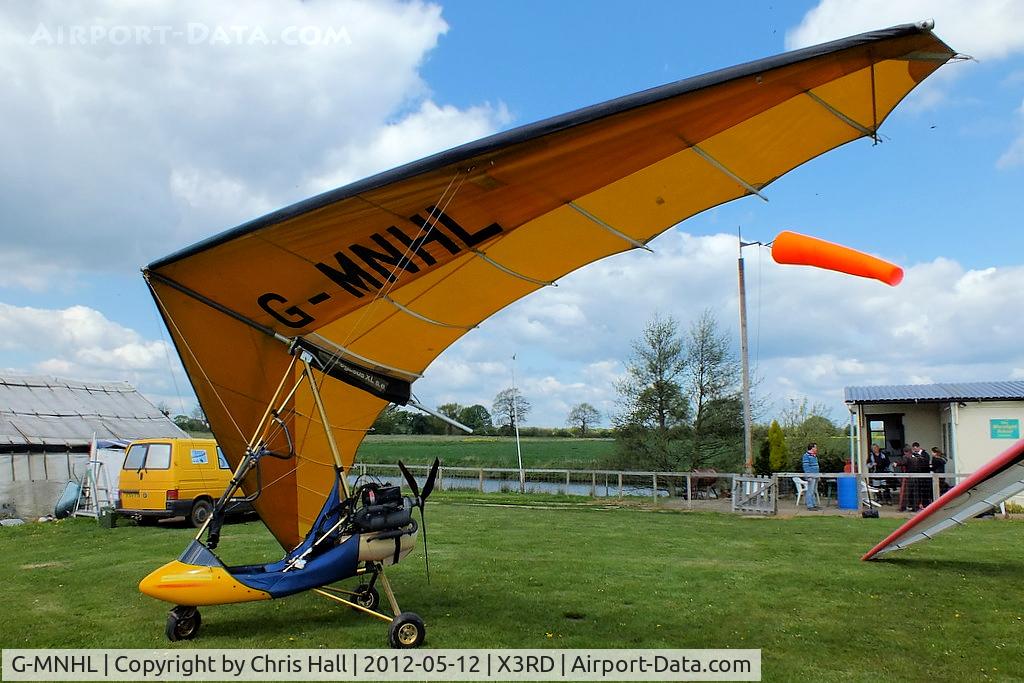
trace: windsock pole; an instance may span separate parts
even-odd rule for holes
[[[742,393],[744,428],[744,468],[746,474],[751,474],[753,470],[751,402],[750,395],[749,360],[746,309],[745,281],[744,260],[742,250],[744,246],[748,246],[754,243],[743,243],[739,227],[738,230],[739,252],[738,259],[738,280],[742,377]]]

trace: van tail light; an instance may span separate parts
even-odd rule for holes
[[[179,499],[179,491],[176,489],[166,490],[166,500],[171,501],[175,501]]]

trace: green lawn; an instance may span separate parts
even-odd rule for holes
[[[572,503],[539,497],[457,495],[440,491],[428,505],[432,583],[426,584],[420,550],[390,573],[403,609],[416,611],[426,620],[429,647],[697,648],[710,647],[761,648],[764,680],[1012,680],[1024,673],[1024,561],[1020,553],[1024,522],[978,521],[881,562],[859,563],[859,556],[898,524],[896,520],[823,517],[782,520]],[[178,555],[192,533],[187,529],[125,526],[106,531],[87,519],[0,529],[0,644],[4,647],[168,647],[162,633],[167,606],[137,593],[136,582],[153,568]],[[170,647],[320,647],[385,647],[386,625],[308,593],[276,602],[203,608],[204,624],[199,640]],[[223,554],[230,563],[277,557],[279,553],[259,522],[226,526]],[[517,501],[532,505],[493,505],[497,501]]]
[[[466,436],[438,436],[368,435],[359,448],[356,461],[362,463],[394,463],[400,459],[409,464],[429,464],[437,456],[448,466],[485,467],[518,467],[515,439],[511,437]],[[600,469],[605,467],[604,461],[616,447],[613,439],[589,439],[528,437],[521,439],[523,465],[527,468]]]

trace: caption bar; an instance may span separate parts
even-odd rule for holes
[[[201,649],[191,650],[5,649],[2,654],[3,681],[104,681],[137,680],[155,681],[256,680],[302,681],[320,680],[351,681],[365,680],[592,681],[608,680],[627,681],[661,680],[666,681],[761,680],[760,650],[657,650],[549,650],[541,649],[525,650],[453,649],[397,651],[388,649],[370,650],[311,649],[297,650]]]

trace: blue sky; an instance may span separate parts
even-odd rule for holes
[[[138,271],[144,263],[280,206],[461,142],[652,86],[868,29],[932,17],[939,37],[978,60],[949,64],[900,106],[882,128],[883,144],[858,141],[799,168],[767,188],[768,204],[749,197],[698,216],[654,241],[655,254],[630,253],[596,264],[503,312],[448,350],[415,388],[423,402],[484,403],[511,381],[511,354],[518,354],[517,377],[534,406],[529,424],[560,426],[572,404],[588,400],[607,414],[615,409],[613,382],[622,373],[630,342],[653,314],[674,315],[684,326],[707,306],[728,330],[736,330],[735,230],[764,241],[787,228],[846,243],[903,264],[907,281],[897,289],[805,269],[780,268],[752,249],[747,251],[752,340],[767,418],[793,398],[808,396],[845,420],[840,394],[844,385],[1024,378],[1019,296],[1024,283],[1018,198],[1024,174],[1024,13],[1018,3],[826,1],[781,3],[577,2],[306,3],[257,1],[231,6],[160,2],[126,8],[117,2],[6,4],[0,7],[0,86],[8,94],[7,123],[0,135],[6,158],[0,190],[4,250],[0,254],[0,371],[131,381],[155,401],[186,412],[194,403]],[[192,36],[116,44],[116,28],[161,27],[241,27],[221,45]],[[284,47],[262,45],[256,30],[274,38],[292,27],[344,28],[343,40]],[[95,25],[101,16],[105,37],[75,46],[57,40],[58,28]]]

